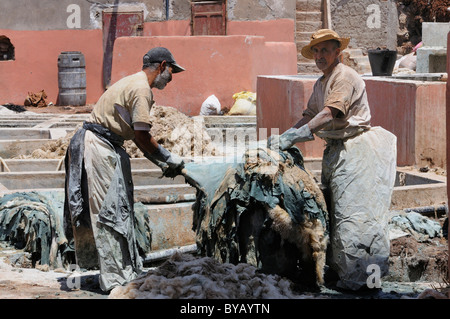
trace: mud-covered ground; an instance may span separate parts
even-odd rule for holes
[[[359,293],[340,291],[327,284],[319,292],[292,290],[299,294],[304,295],[306,299],[310,298],[323,299],[417,299],[427,288],[442,293],[448,290],[447,284],[440,276],[445,274],[447,259],[447,241],[443,238],[438,238],[426,243],[419,243],[411,237],[402,237],[391,242],[391,260],[398,258],[402,261],[391,265],[390,276],[381,279],[381,288]],[[77,271],[73,272],[62,269],[49,270],[45,267],[39,266],[32,268],[30,263],[25,260],[23,250],[16,250],[6,242],[0,242],[0,299],[108,299],[109,293],[102,292],[98,284],[99,271]],[[422,279],[415,281],[403,281],[415,264],[417,277],[417,271],[422,271]],[[146,265],[143,275],[152,267],[157,267],[157,265]]]

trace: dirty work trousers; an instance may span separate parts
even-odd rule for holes
[[[133,196],[133,186],[129,156],[122,147],[123,140],[99,124],[84,123],[82,128],[77,131],[70,142],[65,159],[66,175],[64,214],[64,230],[68,239],[70,250],[75,252],[75,261],[80,268],[91,268],[98,265],[100,269],[100,286],[102,290],[108,291],[118,285],[122,285],[135,278],[142,270],[142,260],[140,256],[135,234]]]
[[[95,242],[99,258],[100,274],[99,278],[101,290],[108,291],[117,285],[122,285],[137,277],[142,267],[135,240],[132,213],[133,203],[129,203],[124,183],[131,182],[131,179],[124,180],[120,158],[111,144],[99,139],[92,131],[87,131],[85,135],[85,143],[84,158],[88,184],[90,215]],[[139,267],[134,267],[133,260],[137,260]]]
[[[322,182],[328,199],[330,219],[330,249],[328,263],[339,275],[338,287],[346,289],[356,290],[367,284],[369,275],[381,277],[388,274],[390,246],[388,227],[388,212],[395,180],[396,170],[396,136],[380,127],[374,127],[369,130],[357,136],[343,140],[327,140],[327,145],[323,155],[322,170]]]

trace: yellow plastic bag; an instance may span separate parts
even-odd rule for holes
[[[241,91],[243,92],[236,93],[232,96],[235,101],[234,105],[233,105],[228,114],[229,115],[256,115],[256,93],[247,91]]]

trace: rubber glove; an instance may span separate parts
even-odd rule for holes
[[[268,147],[273,149],[278,146],[280,150],[284,151],[290,148],[298,142],[302,142],[314,140],[314,137],[307,124],[306,124],[301,127],[297,129],[295,128],[291,128],[286,131],[280,136],[276,135],[269,137],[267,145]]]
[[[160,145],[159,145],[157,150],[151,154],[146,156],[148,158],[162,169],[163,173],[163,176],[170,177],[174,177],[181,174],[181,171],[185,164],[181,157],[176,154],[170,152],[166,149]]]

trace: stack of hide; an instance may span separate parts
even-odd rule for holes
[[[309,278],[312,284],[323,284],[323,276],[328,238],[328,214],[323,194],[310,172],[305,169],[302,155],[299,149],[294,147],[284,152],[276,152],[264,147],[255,147],[247,150],[240,161],[228,163],[187,163],[183,171],[186,181],[197,189],[197,199],[193,207],[194,211],[193,229],[196,233],[197,244],[200,255],[212,257],[221,262],[234,264],[249,263],[265,273],[276,274],[293,278]]]
[[[7,241],[18,249],[22,249],[31,254],[33,267],[37,264],[46,265],[54,269],[68,266],[73,260],[73,242],[68,241],[63,228],[64,202],[63,193],[53,192],[18,192],[6,195],[0,198],[0,241]],[[135,228],[136,238],[140,254],[145,255],[151,251],[151,232],[148,215],[148,211],[143,203],[134,203],[135,215]]]

